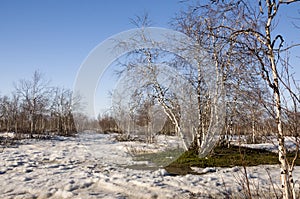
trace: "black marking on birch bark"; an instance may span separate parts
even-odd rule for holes
[[[286,174],[287,173],[285,169],[282,169],[281,172],[281,174]]]

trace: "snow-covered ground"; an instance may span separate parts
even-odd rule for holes
[[[264,149],[273,152],[278,153],[278,141],[276,137],[277,136],[264,136],[262,141],[260,141],[264,143],[256,144],[246,144],[247,140],[246,142],[247,137],[245,136],[233,136],[231,139],[231,144],[235,145],[239,145],[251,148],[260,149]],[[285,145],[288,150],[293,151],[296,149],[296,143],[300,141],[298,141],[293,137],[286,136],[285,139]]]
[[[243,169],[238,167],[228,168],[192,168],[204,174],[198,175],[173,176],[168,174],[164,169],[150,170],[148,168],[135,170],[129,165],[144,164],[146,162],[134,162],[129,152],[136,148],[136,152],[161,150],[165,145],[163,139],[159,140],[158,145],[147,145],[139,143],[121,142],[116,142],[111,135],[107,135],[91,133],[84,133],[75,138],[66,138],[60,137],[50,140],[24,140],[22,144],[4,149],[0,154],[0,198],[96,198],[209,198],[226,198],[226,196],[239,198],[243,198],[244,194],[243,190],[244,182]],[[274,193],[271,180],[274,184],[274,188],[279,189],[279,166],[260,166],[247,168],[247,173],[253,193],[259,192],[269,198],[270,194]],[[299,192],[300,167],[296,167],[294,173],[296,184],[296,188]],[[175,142],[171,142],[173,147],[178,147]]]

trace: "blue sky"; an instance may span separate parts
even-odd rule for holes
[[[129,18],[148,12],[153,20],[153,25],[166,27],[169,20],[179,8],[178,3],[172,0],[159,1],[121,0],[116,1],[112,0],[85,1],[71,0],[49,0],[41,1],[29,0],[25,1],[7,0],[0,0],[0,67],[1,71],[0,90],[1,94],[5,94],[12,89],[12,82],[22,78],[29,78],[34,70],[38,69],[56,84],[69,88],[72,88],[77,71],[89,52],[102,41],[111,36],[134,27],[130,22]]]
[[[0,69],[1,73],[0,84],[0,95],[9,94],[13,89],[13,83],[23,78],[30,78],[36,69],[45,74],[46,78],[50,79],[54,85],[72,89],[76,76],[80,66],[91,50],[104,40],[113,35],[118,33],[135,27],[131,24],[129,19],[147,12],[152,20],[153,26],[169,28],[168,23],[175,13],[179,11],[183,5],[176,0],[89,0],[85,1],[81,0],[46,0],[42,1],[36,0],[0,0]],[[291,17],[296,17],[300,18],[299,12],[300,8],[300,3],[288,6],[284,6],[280,15],[281,20],[278,26],[278,32],[283,33],[289,43],[300,41],[300,29],[294,29]],[[300,48],[292,52],[292,62],[297,68],[297,73],[300,77],[300,67],[296,66],[300,61],[296,56],[300,56]],[[300,26],[300,20],[295,22]]]

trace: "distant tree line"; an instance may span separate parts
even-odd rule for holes
[[[74,117],[73,113],[75,108],[79,106],[79,97],[74,97],[71,90],[58,87],[51,86],[49,81],[46,81],[42,74],[36,70],[31,79],[27,80],[23,79],[15,83],[11,96],[0,96],[0,132],[13,132],[20,137],[24,135],[31,137],[53,134],[66,135],[71,135],[77,132],[75,125]]]

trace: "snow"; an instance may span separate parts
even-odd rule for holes
[[[5,133],[0,133],[1,137],[8,138],[14,138],[15,137],[15,133],[13,132],[3,132]]]
[[[159,137],[157,144],[148,145],[136,142],[117,142],[113,139],[114,135],[109,135],[90,133],[83,133],[76,137],[59,137],[55,139],[38,141],[34,140],[26,140],[17,146],[5,148],[0,154],[0,198],[118,198],[194,198],[200,198],[234,196],[239,198],[244,196],[243,187],[245,183],[243,168],[238,167],[228,168],[191,168],[203,175],[195,175],[173,176],[162,168],[152,170],[148,168],[142,169],[132,169],[131,165],[146,163],[133,161],[129,148],[137,147],[136,153],[163,150],[167,147],[179,147],[178,142],[166,137]],[[269,196],[273,191],[271,179],[276,190],[279,186],[279,166],[275,165],[268,166],[262,165],[255,167],[248,167],[247,172],[251,189],[255,192],[259,189],[260,193]],[[296,167],[294,173],[296,184],[296,189],[299,190],[300,167]]]
[[[278,153],[278,141],[276,137],[272,136],[267,136],[263,139],[265,139],[264,143],[256,144],[252,144],[240,143],[241,146],[244,146],[250,148],[259,149],[263,149],[276,153]],[[295,151],[297,142],[294,137],[285,136],[285,145],[287,149],[291,151]],[[232,142],[232,144],[239,145],[239,142],[236,140]]]

